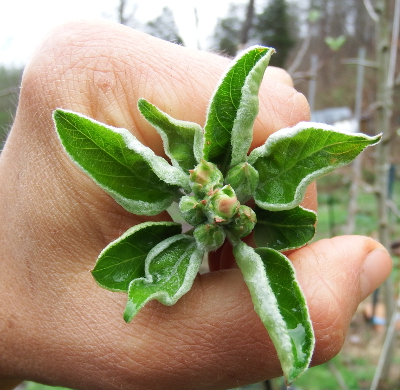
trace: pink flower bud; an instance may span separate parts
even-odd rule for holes
[[[215,164],[202,160],[194,169],[190,171],[190,179],[191,187],[194,193],[198,196],[203,197],[208,193],[216,188],[222,187],[223,183],[223,176],[221,172]]]
[[[238,200],[234,191],[230,185],[228,185],[214,192],[210,199],[209,206],[211,210],[213,215],[213,219],[218,223],[224,222],[228,222],[237,212],[239,208],[240,204]]]

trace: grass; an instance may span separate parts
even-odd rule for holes
[[[344,176],[339,173],[333,173],[319,180],[319,190],[318,199],[319,203],[317,233],[314,240],[343,234],[347,221],[349,198],[349,189],[350,183],[344,179]],[[378,222],[377,207],[377,202],[374,194],[360,191],[357,201],[358,209],[356,220],[356,226],[354,234],[377,237]],[[391,240],[400,239],[400,221],[393,213],[389,212],[389,217],[391,228]],[[400,180],[398,177],[394,184],[392,192],[392,200],[400,209]]]
[[[314,367],[310,369],[301,377],[295,383],[297,390],[336,390],[340,389],[338,381],[333,373],[332,365],[337,369],[346,385],[349,390],[360,390],[364,388],[364,384],[369,384],[372,380],[374,372],[374,367],[371,366],[366,359],[360,359],[357,361],[350,362],[345,362],[346,359],[343,353],[336,357],[329,363]]]

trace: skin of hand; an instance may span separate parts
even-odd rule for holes
[[[15,122],[0,159],[0,335],[0,390],[10,388],[20,380],[27,379],[48,384],[87,390],[211,389],[227,389],[281,375],[280,365],[268,334],[254,311],[250,296],[238,269],[224,269],[223,250],[213,255],[214,272],[197,276],[191,291],[170,308],[152,300],[128,325],[121,319],[127,295],[107,291],[97,286],[90,273],[100,250],[130,227],[149,218],[128,214],[72,163],[62,149],[52,122],[52,111],[58,107],[76,111],[113,126],[127,128],[142,142],[162,156],[161,139],[139,114],[135,104],[139,97],[144,97],[175,118],[204,124],[208,101],[229,60],[213,54],[194,51],[164,42],[122,26],[105,22],[92,21],[69,23],[53,30],[34,54],[24,73]],[[321,364],[336,355],[342,346],[350,320],[358,304],[384,281],[391,271],[391,258],[380,244],[369,238],[358,236],[344,236],[313,243],[290,254],[301,286],[307,298],[317,340],[312,365]],[[308,119],[309,113],[306,99],[292,88],[289,76],[283,70],[268,68],[260,92],[260,113],[255,125],[254,147],[263,143],[272,132]],[[315,188],[310,188],[308,200],[310,207],[315,201]],[[150,219],[155,220],[168,218],[164,214]]]

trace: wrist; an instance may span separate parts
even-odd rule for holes
[[[19,298],[20,294],[17,292],[23,290],[19,283],[22,278],[17,269],[21,266],[17,260],[15,253],[11,248],[12,246],[10,237],[6,235],[5,229],[0,229],[0,246],[2,250],[0,254],[0,262],[2,269],[0,276],[0,376],[0,390],[15,389],[23,380],[17,368],[21,366],[22,357],[26,350],[24,347],[23,334],[22,330],[23,326],[23,313],[27,312],[22,309],[22,303]],[[0,215],[4,216],[3,210],[0,207]],[[0,194],[4,196],[4,191]]]

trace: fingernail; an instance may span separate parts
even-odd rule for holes
[[[360,280],[361,296],[362,301],[382,284],[387,278],[389,276],[392,269],[392,260],[388,252],[385,249],[379,248],[370,252],[366,257],[361,268]]]

